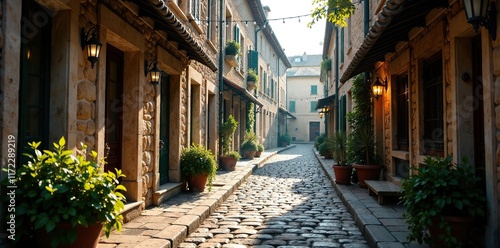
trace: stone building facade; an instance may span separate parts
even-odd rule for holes
[[[465,155],[480,173],[487,201],[487,211],[482,232],[474,237],[476,244],[486,247],[498,247],[500,243],[500,214],[500,172],[499,105],[500,39],[493,39],[486,28],[480,27],[477,32],[467,22],[462,1],[393,1],[377,1],[371,0],[359,5],[345,28],[328,26],[325,38],[324,54],[337,59],[338,73],[332,74],[331,80],[337,80],[339,87],[330,89],[330,95],[337,93],[340,97],[345,94],[347,99],[347,113],[352,108],[349,95],[350,82],[356,74],[365,73],[373,83],[378,79],[387,84],[381,96],[373,100],[372,114],[376,136],[379,145],[377,149],[384,161],[384,179],[398,183],[403,178],[410,176],[412,172],[409,168],[422,166],[425,156],[452,156],[457,163]],[[369,11],[369,21],[363,18],[366,6]],[[362,23],[370,29],[354,30]],[[493,21],[498,22],[498,14]],[[496,9],[500,6],[496,1]]]

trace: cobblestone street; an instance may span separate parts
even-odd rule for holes
[[[200,227],[185,240],[179,247],[308,247],[369,247],[362,234],[321,168],[313,153],[311,144],[300,144],[291,149],[278,154],[269,159],[263,167],[259,168],[212,214],[202,223]]]

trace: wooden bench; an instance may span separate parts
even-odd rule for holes
[[[369,180],[365,180],[365,182],[367,186],[369,195],[377,195],[378,197],[378,203],[381,205],[385,204],[384,203],[384,197],[387,196],[401,196],[402,194],[400,186],[388,181]]]

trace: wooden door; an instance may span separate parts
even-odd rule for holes
[[[316,137],[320,135],[320,122],[310,122],[309,125],[309,140],[310,142],[314,142]]]
[[[109,170],[114,171],[114,169],[121,169],[122,151],[122,137],[123,115],[123,52],[115,48],[108,44],[106,58],[106,84],[105,129],[105,138],[107,153],[107,163],[105,167],[106,172]]]

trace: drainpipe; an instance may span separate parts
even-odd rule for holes
[[[277,62],[277,78],[278,82],[277,87],[277,104],[278,108],[277,112],[278,114],[277,127],[277,146],[279,146],[280,128],[280,69],[279,65],[280,65],[279,61],[279,57],[278,55]],[[286,119],[286,115],[285,113],[285,117]]]
[[[224,84],[223,77],[223,66],[224,62],[223,57],[224,57],[223,42],[224,28],[222,28],[224,23],[224,0],[221,0],[220,2],[219,31],[219,67],[218,71],[219,83],[219,149],[218,153],[220,157],[222,154],[222,147],[220,127],[222,125],[223,121],[223,109],[224,111],[223,104],[224,100],[223,91]]]
[[[335,132],[339,131],[339,126],[340,122],[339,117],[339,100],[338,102],[339,94],[339,44],[339,33],[338,26],[332,26],[335,30],[335,56],[334,54],[335,60]]]

